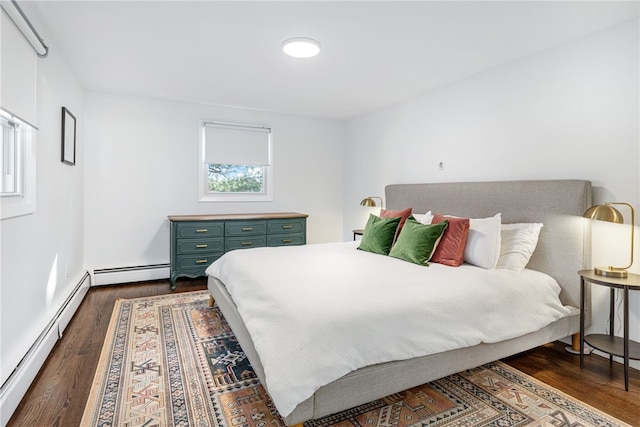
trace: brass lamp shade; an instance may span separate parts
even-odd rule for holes
[[[624,218],[620,212],[611,205],[606,204],[604,205],[599,205],[593,206],[586,211],[583,215],[585,218],[622,224],[624,222]]]
[[[630,204],[622,202],[607,202],[606,204],[593,206],[586,211],[583,216],[588,219],[605,221],[620,224],[624,224],[624,218],[622,214],[611,205],[625,205],[630,209],[631,215],[631,238],[630,261],[628,265],[624,267],[615,267],[611,266],[605,267],[595,267],[594,270],[595,274],[611,277],[623,278],[628,277],[627,269],[631,267],[633,263],[634,241],[634,231],[635,225],[634,223],[635,213],[633,208]]]
[[[362,206],[371,207],[377,207],[378,205],[374,199],[379,199],[380,201],[380,207],[383,207],[383,202],[381,197],[375,196],[369,196],[371,197],[367,197],[360,202],[361,207]]]

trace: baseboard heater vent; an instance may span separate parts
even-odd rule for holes
[[[154,264],[146,265],[96,269],[93,270],[94,279],[93,284],[95,286],[106,285],[163,279],[168,279],[170,274],[170,264],[164,263],[162,264]]]
[[[32,345],[7,379],[0,388],[0,425],[6,425],[54,346],[75,313],[91,285],[91,275],[85,271],[81,276],[76,286],[62,305]]]

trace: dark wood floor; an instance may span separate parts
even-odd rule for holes
[[[66,427],[77,426],[80,422],[116,298],[132,298],[170,293],[168,280],[134,284],[91,288],[62,338],[57,344],[8,424],[9,427],[22,426],[60,426]],[[578,357],[565,352],[563,343],[552,343],[507,359],[508,364],[558,389],[634,426],[640,427],[640,371],[630,370],[630,392],[625,392],[622,366],[618,363],[610,364],[608,359],[594,355],[586,356],[585,369],[580,369]],[[199,290],[207,288],[204,279],[179,281],[178,292]]]

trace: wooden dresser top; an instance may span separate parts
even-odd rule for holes
[[[212,214],[190,215],[171,215],[167,217],[171,221],[196,221],[219,220],[242,220],[265,219],[305,218],[309,215],[295,212],[274,212],[272,213],[254,213],[232,214]]]

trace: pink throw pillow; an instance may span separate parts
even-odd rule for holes
[[[380,212],[380,218],[393,218],[400,217],[401,219],[395,234],[393,241],[394,243],[399,234],[406,220],[412,213],[412,208],[408,208],[400,210],[389,210],[382,208]]]
[[[457,267],[463,263],[464,258],[464,254],[470,222],[469,218],[459,218],[435,214],[431,223],[436,224],[446,220],[450,223],[444,233],[433,255],[431,261],[445,265]]]

